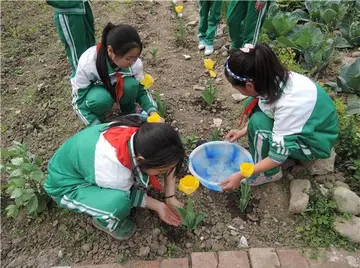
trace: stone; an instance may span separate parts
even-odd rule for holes
[[[157,249],[157,254],[161,256],[165,255],[165,254],[167,251],[167,247],[163,245],[160,245],[158,251]]]
[[[184,95],[185,98],[188,99],[191,97],[191,93],[190,92],[186,92]]]
[[[64,251],[60,250],[58,252],[58,257],[61,258],[63,257],[63,252]]]
[[[229,51],[223,51],[222,54],[222,56],[227,57],[229,53],[227,52]]]
[[[185,244],[185,247],[188,248],[188,249],[193,247],[193,244],[189,242]]]
[[[333,184],[338,187],[342,187],[348,189],[350,189],[349,185],[341,181],[337,181]]]
[[[295,179],[291,181],[290,186],[290,191],[291,195],[289,207],[289,212],[296,213],[300,213],[306,210],[307,205],[309,201],[309,197],[308,193],[311,187],[310,180]]]
[[[278,268],[280,267],[280,263],[275,250],[274,248],[250,248],[249,251],[250,263],[251,261],[252,268]]]
[[[342,217],[337,217],[334,224],[334,229],[342,236],[346,237],[351,241],[356,243],[360,243],[360,218],[353,215],[352,219],[348,220],[347,220]]]
[[[150,247],[148,246],[142,246],[139,250],[139,254],[137,254],[141,257],[146,257],[150,252]]]
[[[250,265],[248,256],[246,251],[227,251],[225,252],[220,252],[218,253],[219,261],[218,268],[250,268]]]
[[[184,55],[185,60],[187,60],[191,59],[191,56],[189,55],[184,54],[183,57]]]
[[[236,236],[240,234],[234,230],[231,230],[230,232],[231,236]]]
[[[205,89],[205,87],[203,86],[198,85],[194,85],[193,88],[193,90],[198,91],[204,91]]]
[[[89,252],[91,249],[91,244],[85,243],[87,244],[82,245],[81,247],[82,251],[87,252]]]
[[[190,21],[185,25],[188,26],[196,26],[197,22],[197,20],[193,20],[195,21]]]
[[[156,236],[160,235],[161,231],[159,228],[155,228],[152,232],[153,236],[158,237]]]
[[[177,123],[177,121],[175,120],[173,120],[170,125],[173,127],[176,127]]]
[[[244,99],[248,97],[240,93],[234,93],[233,95],[232,93],[232,98],[234,99],[236,103],[238,103]]]
[[[216,228],[220,234],[221,233],[224,232],[224,231],[226,227],[224,223],[220,222],[219,221],[216,225],[215,224]]]
[[[215,50],[221,49],[226,43],[226,42],[225,38],[221,38],[217,39],[214,43],[214,45],[213,45]]]
[[[334,149],[333,149],[329,158],[325,159],[319,159],[311,161],[300,161],[303,166],[309,171],[311,175],[325,175],[334,172],[334,166],[336,155]]]
[[[249,246],[248,247],[248,242],[246,238],[247,237],[241,236],[239,243],[237,247],[240,248],[248,248]]]
[[[356,195],[356,193],[346,188],[342,187],[335,187],[333,190],[332,195],[332,199],[336,202],[337,208],[337,210],[341,213],[350,213],[354,215],[359,215],[360,213],[360,197]]]
[[[357,58],[360,57],[360,51],[356,51],[351,54],[351,55],[353,58]]]

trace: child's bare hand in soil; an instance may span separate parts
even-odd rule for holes
[[[171,197],[173,198],[169,198],[165,200],[166,204],[173,207],[178,207],[183,208],[184,206],[185,205],[176,198],[177,197]]]
[[[166,204],[161,202],[157,208],[156,211],[158,214],[160,219],[166,223],[173,226],[179,226],[181,223],[181,219],[180,217],[172,207]]]

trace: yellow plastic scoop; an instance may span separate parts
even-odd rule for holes
[[[246,162],[242,163],[241,163],[240,167],[240,171],[241,175],[245,176],[243,177],[248,177],[252,175],[254,171],[254,164]]]
[[[148,115],[147,122],[152,123],[156,123],[160,122],[161,117],[160,116],[158,113],[155,113],[153,114],[149,116]]]

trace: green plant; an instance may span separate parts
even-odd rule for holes
[[[220,139],[220,129],[214,129],[211,133],[211,141],[219,141]]]
[[[182,139],[182,143],[183,143],[185,148],[187,152],[191,151],[197,147],[200,141],[199,137],[193,134],[194,135],[188,136]]]
[[[160,116],[164,118],[166,113],[167,102],[161,98],[161,96],[159,92],[155,92],[154,97],[155,97],[155,101],[157,105],[158,113]]]
[[[341,90],[343,92],[348,93],[352,93],[356,94],[360,96],[360,58],[358,58],[354,63],[343,66],[339,74],[339,76],[337,76],[337,85]]]
[[[280,10],[290,12],[294,11],[298,9],[303,9],[305,4],[303,0],[300,1],[296,0],[291,1],[287,0],[276,0],[276,4]]]
[[[241,184],[239,189],[238,190],[239,199],[238,200],[238,204],[237,204],[241,212],[244,212],[246,209],[248,205],[251,195],[251,189],[250,185],[246,184]]]
[[[194,210],[193,205],[193,201],[190,195],[188,195],[187,203],[186,208],[175,207],[175,209],[181,217],[182,221],[182,225],[185,226],[186,229],[194,231],[197,227],[197,226],[204,218],[204,214],[200,212],[201,213],[195,213]]]
[[[6,192],[15,203],[9,205],[5,208],[7,217],[17,217],[22,209],[26,208],[27,213],[31,216],[35,216],[45,210],[46,206],[46,200],[45,195],[42,189],[42,185],[44,181],[44,174],[40,168],[42,161],[40,158],[36,157],[29,153],[25,145],[17,142],[14,142],[13,146],[8,149],[1,149],[1,171],[8,174],[8,183],[2,185],[2,190],[6,188]]]
[[[353,162],[348,166],[349,170],[353,173],[352,176],[349,176],[346,181],[349,185],[351,189],[359,195],[360,195],[360,159],[356,159],[351,161]]]
[[[338,247],[339,246],[349,248],[353,246],[348,240],[342,237],[335,231],[333,229],[334,222],[336,218],[336,203],[330,200],[330,197],[326,195],[323,195],[319,192],[315,192],[310,195],[310,201],[307,208],[305,212],[301,213],[302,217],[300,220],[299,225],[296,229],[302,236],[302,238],[306,243],[309,246],[315,249],[322,248],[326,248],[332,246]]]
[[[211,78],[209,78],[207,85],[205,89],[201,94],[201,96],[208,106],[211,106],[215,100],[216,96],[216,88],[213,86]]]
[[[157,56],[158,50],[158,48],[152,48],[150,52],[151,55],[153,60],[155,60]]]
[[[305,71],[301,66],[295,59],[296,54],[294,50],[288,47],[280,46],[278,45],[273,48],[273,49],[275,53],[280,61],[288,70],[302,74],[306,73],[305,72]]]
[[[185,43],[185,27],[183,18],[179,18],[179,22],[178,27],[175,34],[175,39],[177,44],[180,45],[184,45]]]
[[[169,258],[173,258],[180,249],[179,248],[175,243],[168,243],[167,246],[167,255]]]

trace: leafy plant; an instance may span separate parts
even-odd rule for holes
[[[310,201],[306,210],[306,211],[301,214],[303,216],[300,220],[299,226],[295,229],[302,235],[302,239],[311,247],[316,249],[321,248],[333,246],[337,247],[338,246],[345,247],[349,248],[349,247],[353,246],[347,239],[342,237],[335,231],[333,229],[334,222],[336,218],[336,203],[329,198],[331,197],[327,195],[323,195],[319,192],[315,192],[310,195]]]
[[[155,92],[154,97],[155,97],[155,101],[157,105],[158,113],[160,116],[164,118],[166,113],[167,102],[161,98],[161,96],[159,92]]]
[[[187,203],[186,208],[175,207],[176,211],[178,212],[181,217],[182,221],[182,225],[185,226],[186,229],[191,230],[195,230],[200,222],[204,219],[204,214],[200,212],[201,213],[195,213],[194,210],[193,205],[193,201],[190,195],[188,195]]]
[[[158,48],[152,48],[150,52],[151,55],[153,60],[155,60],[157,56],[158,50]]]
[[[185,43],[185,27],[183,18],[179,18],[178,28],[177,28],[175,36],[176,43],[183,46]]]
[[[343,66],[339,74],[339,76],[337,76],[337,86],[342,89],[340,90],[343,92],[348,93],[352,93],[356,94],[360,96],[360,58],[358,58],[354,63]]]
[[[287,47],[276,45],[273,49],[279,60],[288,70],[293,71],[304,75],[305,71],[297,61],[295,60],[296,54],[294,50],[288,47]]]
[[[44,181],[44,174],[41,169],[42,160],[29,153],[25,145],[17,142],[14,142],[13,146],[8,149],[1,149],[1,171],[8,174],[8,183],[3,185],[1,190],[6,189],[6,192],[15,203],[9,205],[5,208],[7,217],[17,217],[22,209],[26,208],[28,215],[35,216],[45,210],[46,206],[46,202],[45,195],[42,189],[42,185]]]
[[[268,31],[268,33],[271,39],[273,39],[277,38],[281,36],[285,36],[291,32],[297,24],[299,19],[298,17],[284,12],[279,12],[276,8],[275,6],[271,6],[269,11],[269,17],[268,15],[264,22],[263,28]],[[270,15],[271,11],[273,15]]]
[[[276,4],[280,10],[284,11],[291,12],[298,9],[303,9],[304,7],[304,1],[292,0],[294,1],[284,0],[276,0]]]
[[[355,159],[357,160],[352,160],[352,162],[348,167],[351,172],[353,172],[353,175],[348,177],[346,181],[349,185],[351,189],[359,195],[360,195],[360,159]]]
[[[213,80],[209,79],[207,85],[205,89],[202,93],[201,96],[205,102],[206,102],[208,106],[211,106],[215,100],[216,96],[216,88],[213,86],[212,81]]]
[[[219,141],[220,139],[220,129],[214,129],[211,133],[211,141]]]
[[[244,212],[246,209],[248,205],[251,195],[251,186],[247,184],[241,184],[239,189],[238,190],[239,197],[238,202],[238,206],[241,212]]]

